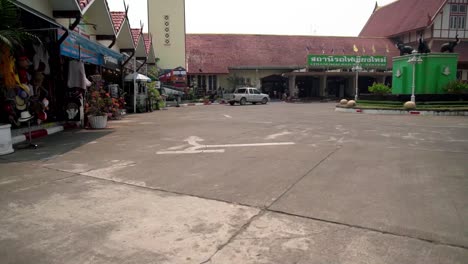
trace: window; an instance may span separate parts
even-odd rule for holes
[[[254,89],[252,89],[253,93],[256,94],[261,94],[258,90]]]
[[[466,27],[467,4],[451,4],[450,13],[450,19],[449,23],[450,29],[465,29]]]
[[[466,21],[466,16],[451,16],[450,19],[450,29],[465,29]]]
[[[241,93],[245,93],[248,91],[245,89],[239,89],[238,88],[237,93],[243,94]]]
[[[214,91],[217,89],[217,76],[215,75],[209,75],[208,78],[208,89]]]

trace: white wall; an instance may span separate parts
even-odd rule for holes
[[[436,17],[434,21],[434,30],[433,34],[435,38],[455,38],[456,34],[458,34],[460,38],[468,38],[468,12],[466,19],[467,25],[465,25],[465,30],[459,30],[451,29],[449,28],[450,18],[450,4],[446,4],[443,8],[441,13],[439,13]],[[466,4],[468,1],[464,0]]]

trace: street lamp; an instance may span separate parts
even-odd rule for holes
[[[415,86],[416,68],[416,64],[420,64],[424,61],[418,56],[420,55],[416,52],[417,53],[413,53],[413,55],[408,61],[408,63],[412,65],[413,70],[412,81],[412,91],[411,100],[414,104],[415,102]]]
[[[355,101],[359,100],[358,99],[358,82],[359,72],[363,70],[363,69],[360,64],[360,60],[356,60],[356,64],[352,67],[352,72],[353,70],[356,74],[355,83],[355,90],[356,88],[355,95]]]

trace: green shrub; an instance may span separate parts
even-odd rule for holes
[[[383,95],[390,94],[391,92],[391,87],[389,87],[384,84],[380,83],[375,83],[374,81],[373,85],[368,88],[369,92],[376,94]]]
[[[443,89],[448,93],[456,94],[468,92],[468,83],[463,82],[456,80],[454,81],[452,81],[446,84]]]

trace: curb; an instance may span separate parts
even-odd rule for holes
[[[212,105],[218,105],[223,103],[214,102],[216,103],[191,103],[179,104],[181,107],[194,106]]]
[[[436,111],[428,110],[430,111],[422,110],[388,110],[368,109],[350,108],[346,108],[336,107],[335,110],[336,112],[353,113],[357,113],[388,115],[416,115],[439,116],[468,116],[468,111]]]
[[[57,133],[65,130],[77,128],[79,127],[79,122],[75,122],[77,123],[68,123],[40,129],[32,131],[31,132],[31,139],[34,139],[43,137]],[[24,142],[28,140],[29,140],[29,132],[24,132],[23,134],[12,137],[12,143],[13,145]]]

